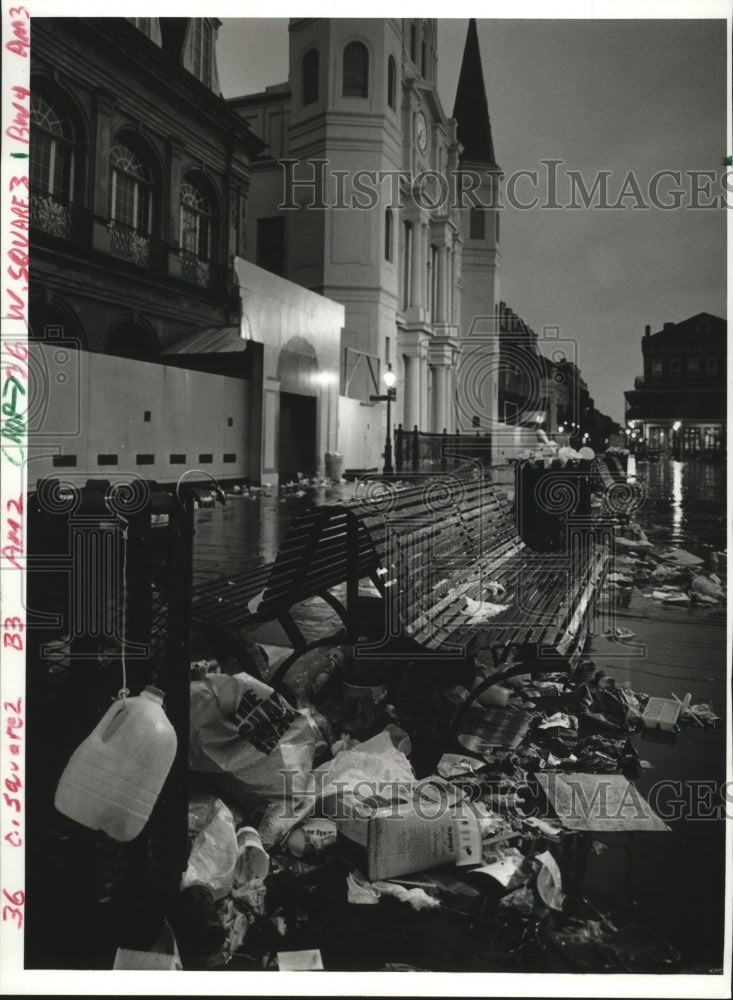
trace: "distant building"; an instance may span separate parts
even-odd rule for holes
[[[642,342],[644,374],[635,380],[635,388],[625,392],[627,425],[631,444],[682,459],[697,457],[721,459],[726,449],[725,438],[727,421],[726,398],[726,346],[727,324],[725,320],[707,313],[701,313],[678,323],[665,323],[662,330],[653,334],[647,324]]]

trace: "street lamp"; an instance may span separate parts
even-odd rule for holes
[[[676,420],[673,424],[672,428],[673,432],[673,447],[672,445],[673,457],[675,460],[679,460],[679,432],[682,425],[680,420]]]
[[[395,385],[397,380],[397,376],[392,370],[391,363],[387,363],[387,369],[382,377],[387,389],[386,395],[370,395],[370,401],[387,401],[387,427],[384,454],[384,461],[383,474],[388,475],[393,474],[394,470],[392,462],[391,417],[391,402],[396,399],[396,392]]]

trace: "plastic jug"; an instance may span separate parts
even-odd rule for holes
[[[171,767],[177,748],[176,734],[162,707],[163,693],[153,686],[145,688],[139,696],[120,699],[113,704],[90,735],[74,752],[60,778],[55,797],[55,807],[66,816],[92,829],[101,829],[117,841],[130,841],[141,832],[148,819]]]

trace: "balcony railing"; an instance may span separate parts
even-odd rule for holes
[[[29,220],[31,229],[38,230],[56,238],[71,239],[73,214],[71,204],[58,199],[52,195],[39,189],[31,189]]]
[[[116,221],[109,221],[108,226],[110,234],[110,249],[113,255],[142,267],[150,267],[150,260],[151,240],[149,236],[144,234],[133,228]]]
[[[197,284],[201,287],[208,288],[211,283],[211,266],[209,262],[202,260],[190,251],[181,250],[181,275],[184,280]]]

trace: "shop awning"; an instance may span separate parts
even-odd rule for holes
[[[240,352],[246,351],[249,340],[242,337],[239,326],[229,325],[214,327],[197,327],[188,332],[179,341],[162,351],[164,355],[214,354]]]

